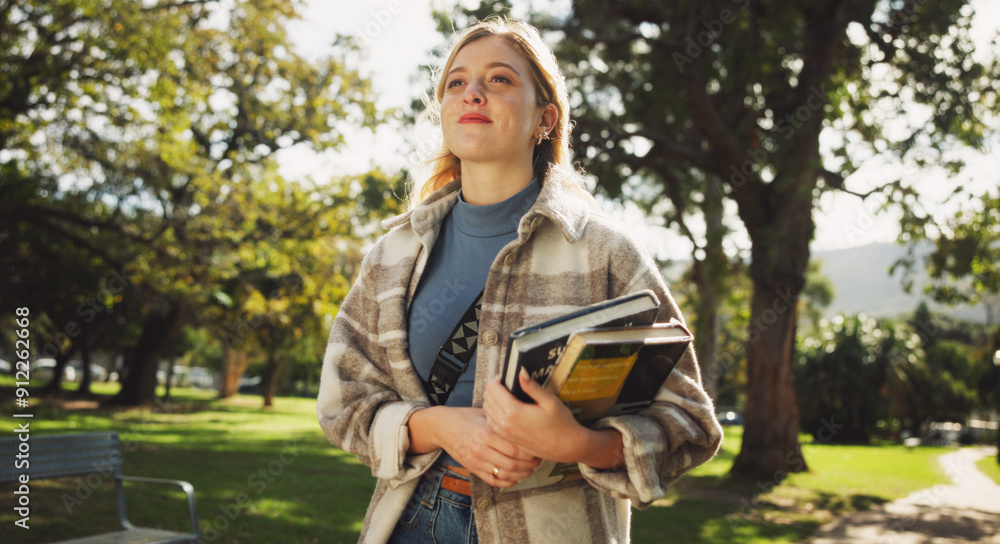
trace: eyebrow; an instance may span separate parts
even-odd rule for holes
[[[502,62],[498,61],[494,61],[486,65],[488,69],[500,67],[509,69],[515,73],[519,77],[523,77],[519,71],[513,66],[507,63]],[[447,75],[450,76],[455,73],[460,73],[469,71],[465,66],[460,66],[450,70]]]

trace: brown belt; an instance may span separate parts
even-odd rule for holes
[[[471,497],[471,486],[469,481],[458,478],[446,474],[442,476],[441,488]],[[468,470],[461,467],[457,467],[448,465],[443,465],[443,467],[459,475],[469,478],[470,474]],[[429,474],[425,473],[425,477],[430,478]]]

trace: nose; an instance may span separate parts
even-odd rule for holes
[[[486,100],[479,83],[477,82],[472,82],[466,86],[466,91],[464,97],[464,102],[467,104],[474,104],[479,105],[484,104]]]

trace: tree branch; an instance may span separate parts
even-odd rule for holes
[[[198,5],[205,5],[218,2],[218,0],[183,0],[176,2],[165,2],[143,7],[142,6],[141,11],[148,12],[167,10],[175,8],[183,8]]]

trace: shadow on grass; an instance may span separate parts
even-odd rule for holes
[[[812,502],[817,508],[830,511],[836,515],[864,510],[890,502],[883,497],[862,494],[858,494],[842,496],[826,492],[816,492],[815,497]]]
[[[698,475],[696,470],[675,483],[667,497],[643,511],[633,511],[632,541],[637,544],[651,544],[664,542],[747,543],[783,543],[804,542],[824,523],[836,516],[864,509],[887,502],[884,498],[863,494],[840,495],[811,491],[799,500],[786,500],[768,493],[771,485],[754,479],[733,477],[727,474]],[[734,455],[722,450],[719,455],[724,463]]]
[[[375,480],[368,469],[344,454],[311,438],[293,437],[291,441],[274,441],[267,452],[256,451],[266,444],[259,444],[251,452],[219,451],[194,447],[180,448],[138,443],[131,451],[128,444],[123,445],[124,472],[128,475],[187,480],[195,487],[200,525],[206,542],[236,543],[356,542]],[[31,539],[18,542],[44,542],[116,529],[117,516],[112,482],[93,476],[31,482]],[[127,491],[129,515],[135,524],[173,529],[184,529],[186,517],[182,495],[178,492],[162,492],[159,487],[130,484]],[[14,511],[6,509],[0,511],[0,526],[13,528]],[[0,486],[0,493],[12,497],[14,486]]]
[[[665,542],[702,542],[743,544],[750,542],[796,542],[808,536],[821,524],[816,520],[796,520],[766,519],[745,515],[743,506],[726,501],[694,498],[682,498],[668,506],[653,506],[644,511],[634,513],[633,520],[632,541],[637,544],[651,544]]]
[[[314,401],[279,399],[279,408],[264,411],[256,399],[236,399],[229,401],[179,399],[169,404],[137,409],[101,409],[98,399],[81,400],[64,396],[40,400],[32,406],[31,434],[118,430],[122,439],[123,472],[127,475],[186,480],[195,487],[199,522],[206,543],[267,543],[356,542],[375,481],[368,468],[328,443],[315,420]],[[15,541],[23,544],[50,542],[115,530],[118,526],[113,480],[96,472],[88,476],[30,481],[30,531],[23,531]],[[174,487],[128,484],[126,492],[129,518],[137,525],[179,530],[187,530],[186,504],[182,493]],[[10,508],[0,509],[0,541],[10,542],[8,532],[19,529],[12,524],[20,517]],[[15,485],[0,485],[0,495],[12,497]]]
[[[32,433],[118,430],[123,440],[124,473],[128,475],[188,480],[196,489],[200,523],[207,543],[267,543],[356,542],[376,479],[354,457],[329,445],[315,420],[315,400],[280,398],[275,409],[262,409],[259,397],[222,400],[177,396],[172,402],[141,409],[104,409],[97,399],[54,398],[33,405]],[[819,525],[841,513],[865,509],[886,499],[861,493],[827,493],[813,487],[782,486],[785,493],[767,493],[771,483],[729,477],[727,473],[738,450],[739,431],[733,432],[716,458],[697,468],[673,485],[667,497],[643,511],[633,512],[633,542],[789,543],[806,541]],[[115,529],[117,515],[110,481],[91,486],[85,479],[72,478],[55,482],[32,482],[32,528],[28,542],[46,542]],[[129,516],[140,525],[184,529],[184,504],[181,494],[140,486],[129,486]],[[13,509],[0,509],[0,526],[5,533],[15,520]],[[1,486],[0,493],[11,495],[11,486]],[[853,483],[857,476],[848,472],[847,479]]]

